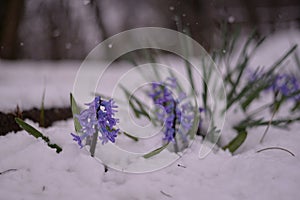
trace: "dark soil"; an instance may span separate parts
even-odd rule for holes
[[[38,123],[42,127],[47,127],[51,126],[54,122],[68,119],[72,117],[72,113],[70,107],[67,107],[63,108],[57,108],[45,109],[44,112],[44,123],[40,121],[40,115],[41,111],[39,109],[35,108],[28,110],[24,111],[20,111],[17,107],[17,110],[13,113],[4,113],[0,112],[0,135],[5,135],[10,132],[16,132],[20,130],[22,130],[21,129],[15,121],[15,117],[18,117],[24,119],[29,119],[33,121]]]

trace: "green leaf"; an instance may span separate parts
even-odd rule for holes
[[[16,123],[23,129],[36,138],[43,137],[43,134],[30,125],[25,122],[21,119],[19,118],[15,118]],[[50,141],[46,139],[47,140],[46,142]]]
[[[262,44],[265,39],[265,37],[260,38],[257,42],[255,42],[254,48],[250,45],[253,41],[256,41],[257,34],[256,30],[255,29],[251,35],[250,35],[248,39],[244,45],[239,57],[238,64],[234,67],[232,71],[229,71],[229,68],[226,76],[225,74],[225,83],[228,82],[232,87],[230,91],[227,96],[227,98],[228,104],[227,109],[236,101],[241,97],[243,96],[237,92],[238,86],[239,86],[244,74],[247,67],[249,63],[248,63],[250,59],[254,54],[255,53],[257,48]],[[234,80],[233,81],[233,77],[238,77]],[[239,98],[238,98],[234,96],[239,96]]]
[[[237,69],[239,69],[239,72],[237,78],[233,83],[233,87],[232,87],[230,92],[229,93],[227,97],[229,102],[232,98],[233,98],[236,92],[237,87],[239,84],[243,74],[248,64],[249,58],[248,56],[245,56],[245,58],[241,64],[237,66]]]
[[[75,116],[75,115],[80,114],[80,109],[79,109],[75,100],[71,92],[70,95],[70,101],[72,113],[73,115],[74,125],[76,132],[79,132],[82,128],[78,120]]]
[[[160,74],[156,65],[157,61],[155,59],[155,54],[154,56],[150,49],[144,49],[143,52],[145,57],[148,62],[149,63],[150,63],[155,75],[157,79],[161,79]],[[153,51],[155,50],[154,48]]]
[[[294,54],[294,60],[295,58],[296,65],[298,68],[299,71],[300,69],[300,59],[297,53]]]
[[[284,61],[288,58],[290,54],[291,54],[296,50],[297,46],[297,44],[293,45],[291,49],[288,51],[280,58],[272,65],[269,71],[269,73],[271,73]]]
[[[202,95],[203,105],[204,109],[208,109],[207,106],[208,92],[208,88],[207,83],[208,85],[211,79],[212,69],[213,67],[212,66],[208,68],[208,72],[207,69],[206,65],[205,67],[204,59],[202,59],[202,63],[203,67],[202,66],[203,72],[203,76],[202,80],[203,90]]]
[[[188,80],[191,86],[191,94],[192,94],[197,91],[195,89],[195,84],[193,76],[192,67],[190,62],[186,59],[184,59],[184,63],[185,69],[187,73],[188,76]],[[182,40],[181,42],[181,46],[185,57],[190,58],[193,53],[189,51],[192,51],[191,45],[188,40]]]
[[[241,31],[241,29],[239,28],[235,30],[232,36],[233,36],[229,45],[228,50],[228,57],[229,57],[231,56],[233,52],[235,47],[237,46],[236,43],[240,35]]]
[[[36,138],[41,138],[47,143],[49,147],[56,149],[57,154],[58,153],[62,151],[62,148],[60,147],[56,144],[54,144],[50,143],[50,139],[47,137],[43,135],[43,134],[33,127],[25,122],[21,119],[19,118],[15,118],[16,123],[23,129],[31,135],[35,137]]]
[[[123,132],[124,135],[137,142],[139,139],[136,137],[132,135],[125,132]]]
[[[189,61],[185,60],[185,67],[188,75],[188,79],[190,83],[192,91],[191,92],[191,93],[196,92],[195,88],[195,84],[193,76],[192,67]]]
[[[223,147],[224,150],[227,149],[232,153],[236,151],[243,143],[246,139],[247,135],[247,131],[244,129],[240,130],[239,131],[239,132],[237,136],[227,145]]]
[[[248,91],[254,84],[252,83],[250,83],[244,87],[234,98],[230,98],[230,100],[228,97],[226,109],[228,110],[235,102],[240,100]]]
[[[39,125],[42,127],[45,127],[45,112],[44,105],[45,97],[46,89],[45,87],[43,91],[42,98],[40,112],[40,121]]]
[[[153,156],[158,154],[166,148],[169,144],[170,143],[167,143],[161,147],[158,148],[144,155],[143,157],[147,159]]]
[[[245,94],[245,99],[241,104],[242,109],[245,111],[247,110],[247,109],[253,101],[259,97],[261,92],[269,87],[269,83],[270,81],[267,82],[263,81],[257,81],[257,83],[252,86],[251,87],[250,91],[246,96]],[[266,80],[268,80],[267,78]]]
[[[120,85],[121,88],[124,92],[129,102],[129,104],[134,113],[137,118],[140,118],[141,115],[147,117],[151,122],[151,118],[150,116],[145,109],[145,108],[147,109],[148,108],[149,110],[149,107],[143,103],[136,97],[134,95],[130,95],[130,93],[124,86]]]
[[[248,117],[240,122],[237,126],[236,126],[233,128],[239,131],[239,130],[243,130],[249,128],[257,127],[262,126],[266,126],[271,125],[277,128],[284,128],[284,129],[288,128],[288,125],[296,122],[300,121],[300,116],[296,116],[297,117],[286,118],[288,117],[271,120],[271,123],[270,120],[264,120],[264,118],[255,119],[255,120],[252,119]]]
[[[175,74],[174,73],[171,68],[168,68],[168,72],[169,72],[171,78],[176,78]],[[183,89],[180,83],[177,81],[177,89],[179,92],[183,92]]]

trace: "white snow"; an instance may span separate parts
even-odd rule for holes
[[[198,153],[201,141],[198,137],[194,144],[180,159],[170,166],[155,172],[140,174],[123,173],[110,169],[105,174],[103,165],[95,159],[89,156],[85,149],[79,149],[76,143],[72,142],[69,132],[73,130],[73,121],[69,121],[56,123],[54,127],[46,129],[41,129],[52,141],[62,146],[64,150],[59,154],[45,145],[43,141],[35,139],[24,131],[13,133],[0,137],[0,172],[10,169],[18,169],[0,175],[0,194],[3,199],[80,199],[84,198],[93,199],[210,199],[297,199],[299,195],[300,174],[298,170],[300,166],[300,148],[298,144],[300,137],[296,130],[299,129],[299,125],[293,127],[293,131],[287,132],[272,131],[268,136],[264,145],[256,145],[250,150],[234,156],[227,152],[220,150],[215,153],[211,153],[204,159],[198,159]],[[272,150],[255,153],[260,149],[272,146],[279,146],[288,149],[294,153],[295,157],[286,152],[278,150]],[[142,166],[143,160],[138,160]]]
[[[45,101],[44,99],[45,108],[60,107],[65,107],[70,105],[69,93],[73,91],[73,86],[77,72],[82,63],[78,61],[52,62],[31,62],[27,61],[14,63],[15,62],[0,61],[0,90],[1,94],[0,111],[11,112],[15,110],[18,104],[21,110],[27,110],[33,108],[40,108],[42,101],[43,92],[45,89]],[[110,66],[108,72],[105,73],[102,81],[110,83],[115,82],[122,74],[128,70],[129,64],[123,63],[121,68],[118,68],[119,64],[113,64],[117,66]],[[99,91],[107,94],[110,87],[101,87]]]
[[[0,61],[0,89],[1,93],[0,110],[6,112],[10,112],[14,110],[18,104],[22,110],[32,109],[33,107],[40,108],[44,89],[46,89],[45,94],[45,108],[56,107],[69,106],[69,99],[68,95],[72,90],[73,84],[77,69],[79,68],[80,64],[79,62],[65,62],[63,63],[59,62],[55,63],[39,62],[21,62],[17,63],[11,62]]]
[[[77,144],[72,140],[70,133],[75,131],[71,120],[56,123],[48,129],[38,128],[54,142],[61,146],[63,150],[59,155],[41,140],[37,140],[23,131],[8,134],[0,137],[0,190],[0,198],[7,200],[22,199],[26,200],[67,199],[100,199],[105,200],[134,199],[154,199],[209,199],[213,200],[252,199],[270,199],[274,200],[287,199],[295,200],[299,198],[300,172],[300,144],[299,123],[292,125],[289,130],[270,129],[263,144],[259,144],[259,140],[263,133],[264,129],[251,129],[245,142],[234,156],[227,151],[219,150],[212,152],[203,159],[199,159],[198,155],[202,140],[198,138],[182,157],[171,165],[157,171],[139,174],[125,173],[110,169],[105,174],[104,167],[99,160],[90,157],[86,149],[79,149]],[[60,106],[69,106],[69,93],[72,88],[76,72],[80,65],[80,62],[54,63],[34,62],[11,63],[0,61],[0,88],[1,94],[0,111],[13,111],[18,103],[22,110],[40,106],[43,91],[46,87],[46,94],[45,103],[46,107]],[[284,32],[275,37],[274,43],[269,43],[264,51],[269,53],[256,55],[254,66],[270,64],[278,57],[277,52],[273,55],[271,51],[279,49],[283,52],[282,45],[287,39],[289,48],[291,38],[286,38]],[[226,136],[233,135],[229,126],[237,121],[240,115],[233,112],[227,113],[228,118],[222,134]],[[106,80],[114,81],[127,67],[122,68],[113,68]],[[269,147],[282,147],[294,153],[295,157],[287,152],[278,149],[268,150],[257,153],[257,151]],[[142,166],[146,163],[145,159],[136,159],[135,166]],[[129,139],[120,145],[125,147],[127,143],[133,149],[134,142]],[[164,150],[163,154],[171,155],[170,151]],[[39,126],[29,121],[25,121],[35,126]],[[291,34],[297,36],[296,31]]]

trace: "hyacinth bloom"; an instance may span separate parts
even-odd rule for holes
[[[73,134],[70,134],[73,136],[73,140],[77,142],[82,149],[82,140],[89,136],[93,136],[98,130],[101,134],[99,137],[103,144],[107,143],[108,141],[115,142],[119,129],[114,128],[118,122],[118,120],[114,118],[117,106],[115,105],[113,100],[111,99],[107,101],[103,100],[99,95],[90,103],[86,104],[88,108],[84,110],[78,115],[76,116],[82,128],[81,131],[82,135],[78,136]]]
[[[300,84],[297,79],[294,75],[286,74],[277,74],[272,80],[270,84],[270,87],[266,89],[269,90],[271,89],[273,92],[281,94],[283,96],[296,101],[300,101],[300,94],[295,94],[300,91]],[[265,73],[261,70],[250,75],[249,80],[250,82],[254,82],[260,79],[265,78]]]
[[[180,94],[178,99],[174,98],[170,89],[174,89],[178,88],[176,78],[167,78],[166,82],[156,82],[152,83],[152,90],[148,94],[152,99],[154,103],[164,109],[164,113],[158,112],[156,117],[161,121],[165,123],[164,130],[164,136],[163,140],[170,142],[175,142],[176,133],[180,134],[185,141],[186,139],[186,132],[189,131],[192,126],[193,120],[193,115],[190,114],[192,110],[192,106],[188,103],[182,104],[184,105],[179,105],[182,100],[186,98],[186,95],[183,93]],[[182,128],[179,130],[177,125],[181,125]]]
[[[73,140],[77,142],[81,149],[82,147],[83,149],[82,138],[81,137],[72,133],[71,134],[72,138],[73,136]]]
[[[274,92],[278,92],[282,94],[283,96],[288,97],[293,97],[291,98],[295,100],[298,101],[300,100],[300,94],[296,95],[292,95],[294,94],[300,90],[299,82],[298,81],[294,75],[284,74],[280,75],[277,75],[271,87],[272,88]]]

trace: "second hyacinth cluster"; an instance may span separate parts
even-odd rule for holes
[[[272,90],[275,94],[279,94],[288,99],[298,102],[300,101],[300,96],[299,92],[300,88],[300,84],[296,76],[292,74],[282,73],[284,74],[276,74],[272,77],[270,76],[268,77],[266,73],[262,70],[259,70],[255,72],[250,74],[249,80],[250,82],[254,82],[261,79],[268,80],[270,86],[266,88],[267,91]]]
[[[186,140],[186,133],[191,129],[193,122],[194,117],[192,113],[193,108],[190,103],[181,103],[186,97],[186,93],[180,93],[178,98],[175,99],[171,89],[176,90],[178,87],[176,78],[167,78],[166,82],[153,82],[152,84],[151,91],[148,92],[148,95],[159,108],[156,113],[158,120],[164,123],[164,127],[163,132],[164,132],[164,136],[163,140],[170,142],[175,142],[175,138],[177,133],[179,133],[183,140]]]

